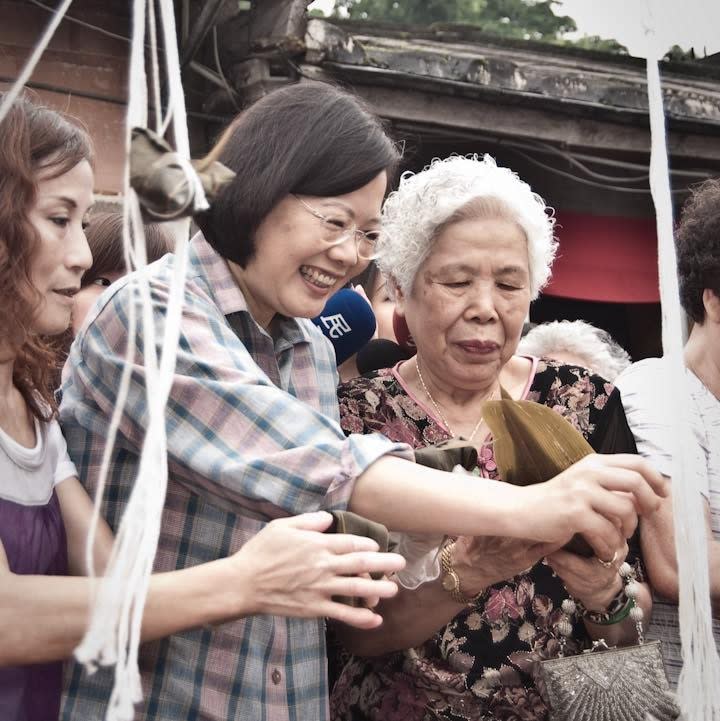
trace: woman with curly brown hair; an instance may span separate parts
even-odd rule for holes
[[[41,337],[59,335],[69,326],[75,297],[92,259],[83,227],[93,199],[92,147],[86,133],[57,113],[20,98],[0,124],[0,297],[3,312],[0,316],[0,609],[0,716],[3,721],[45,721],[58,717],[62,674],[60,659],[69,656],[85,631],[91,587],[88,580],[61,576],[85,574],[85,544],[92,513],[92,502],[80,484],[57,421],[50,381],[54,364],[53,353]],[[255,614],[335,616],[353,624],[374,625],[381,620],[367,608],[353,608],[333,602],[332,595],[388,596],[397,590],[392,582],[356,578],[358,574],[378,570],[387,574],[402,567],[402,559],[394,554],[377,554],[374,541],[347,535],[322,535],[332,519],[326,512],[273,521],[232,556],[183,570],[153,576],[143,626],[144,640],[158,638],[185,628]],[[96,567],[102,569],[108,556],[113,538],[107,525],[101,521],[95,549]]]

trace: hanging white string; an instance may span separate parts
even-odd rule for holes
[[[142,691],[137,663],[143,612],[159,536],[167,483],[167,453],[165,411],[176,362],[187,261],[189,220],[184,222],[184,232],[177,235],[173,273],[167,306],[160,359],[156,351],[156,333],[150,287],[144,270],[146,261],[144,236],[138,199],[129,184],[129,170],[126,166],[124,187],[126,200],[124,240],[128,266],[135,259],[139,270],[133,277],[133,300],[129,308],[129,333],[125,365],[104,455],[95,506],[97,513],[105,484],[114,442],[128,392],[131,364],[135,355],[136,300],[141,305],[144,366],[148,425],[139,462],[138,474],[119,527],[106,573],[96,597],[89,629],[75,655],[91,669],[98,664],[115,663],[114,684],[108,706],[107,721],[130,721],[133,716],[133,704],[141,700]],[[176,149],[194,187],[197,208],[208,208],[203,189],[189,163],[189,143],[172,4],[172,0],[160,0],[169,92],[167,118],[162,122],[165,126],[172,120]],[[147,125],[147,81],[144,64],[145,0],[136,0],[134,5],[126,147],[129,153],[131,127]],[[157,45],[154,29],[154,8],[149,8],[149,29],[156,108],[156,127],[159,122]]]
[[[73,0],[63,0],[62,4],[54,12],[43,35],[35,46],[31,55],[11,89],[7,91],[0,107],[0,122],[1,124],[12,104],[18,96],[31,76],[42,55],[71,4]]]
[[[148,28],[150,36],[150,56],[152,75],[152,82],[155,132],[161,135],[162,113],[162,104],[159,67],[157,52],[156,18],[155,13],[155,3],[152,1],[148,3]]]
[[[688,409],[689,394],[683,354],[683,321],[679,298],[676,253],[673,232],[673,221],[662,92],[658,61],[662,54],[660,44],[649,37],[646,56],[651,142],[650,182],[657,222],[660,291],[662,310],[662,338],[667,373],[666,386],[671,398],[671,407],[675,408],[672,456],[672,499],[679,581],[679,615],[683,662],[678,689],[678,698],[686,721],[720,721],[720,664],[712,632],[706,528],[700,521],[705,515],[699,480],[706,470],[700,466],[698,455],[691,450],[696,442],[691,436]],[[648,36],[653,34],[656,19],[651,7],[646,0]]]
[[[120,552],[123,533],[122,522],[108,563],[107,578],[102,581],[95,598],[88,630],[75,652],[76,658],[92,672],[97,666],[116,663],[114,688],[108,708],[108,719],[132,718],[133,704],[141,699],[139,673],[127,673],[127,609],[122,586],[119,593],[112,576],[127,557]],[[118,429],[127,397],[134,356],[137,325],[137,311],[135,301],[128,304],[128,341],[124,367],[102,459],[86,553],[89,572],[94,576],[93,549],[100,508]],[[144,68],[145,0],[136,0],[133,9],[133,35],[131,45],[129,80],[129,96],[126,123],[125,149],[127,158],[129,154],[132,126],[146,126],[147,84]],[[128,268],[132,268],[136,259],[141,267],[145,259],[144,238],[137,235],[137,225],[142,236],[142,224],[132,223],[137,200],[129,184],[129,167],[126,161],[123,179],[123,188],[125,200],[123,236],[124,256]],[[148,383],[152,372],[147,370],[151,366],[154,344],[146,343],[145,363]],[[131,248],[129,228],[131,223],[136,231],[133,235],[137,248]],[[130,572],[125,561],[122,571],[129,580]],[[138,290],[136,282],[133,287],[133,299],[137,294]]]

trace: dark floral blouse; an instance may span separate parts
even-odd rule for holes
[[[548,710],[533,683],[533,667],[539,660],[557,656],[559,648],[555,627],[560,615],[560,605],[569,593],[547,565],[537,564],[530,571],[492,586],[486,600],[462,612],[420,647],[375,658],[349,657],[331,696],[331,718],[335,721],[429,721],[438,719],[453,721],[495,719],[499,721],[545,721]],[[625,418],[618,391],[612,385],[580,368],[539,360],[525,398],[549,406],[575,426],[598,452],[636,452],[635,444]],[[417,448],[445,441],[450,434],[407,393],[394,369],[385,369],[339,386],[341,424],[346,434],[379,432],[396,441],[403,441]],[[481,476],[499,478],[491,445],[485,445],[479,455],[478,467]],[[578,620],[567,647],[568,653],[578,652],[590,642],[583,624]]]

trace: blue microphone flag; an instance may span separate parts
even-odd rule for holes
[[[376,326],[375,316],[369,303],[357,292],[348,288],[343,288],[336,293],[328,300],[322,313],[311,320],[331,342],[335,349],[337,364],[341,364],[364,347],[374,334]]]

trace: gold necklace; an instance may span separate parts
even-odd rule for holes
[[[431,402],[439,417],[450,432],[453,437],[457,438],[459,437],[453,430],[440,409],[439,405],[437,404],[425,383],[418,364],[417,355],[415,357],[415,362],[416,368],[421,385],[425,393]],[[471,442],[483,422],[483,415],[481,415],[467,441]],[[493,398],[495,391],[493,390],[487,400],[491,400]]]

